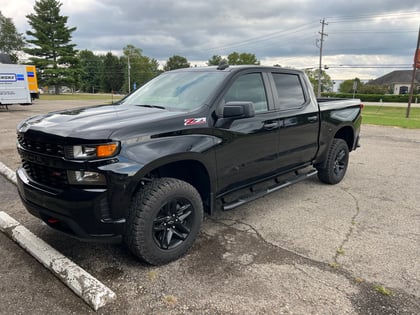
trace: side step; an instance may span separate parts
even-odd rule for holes
[[[319,172],[316,170],[309,171],[310,172],[293,177],[282,182],[267,188],[267,189],[252,192],[250,195],[244,195],[233,201],[223,204],[222,209],[226,211],[233,209],[246,203],[254,200],[276,191],[285,188],[294,184],[302,181],[317,174]],[[252,190],[252,186],[250,189]]]

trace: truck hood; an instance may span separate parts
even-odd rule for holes
[[[178,116],[182,116],[186,113],[180,112],[173,112],[161,109],[136,106],[112,105],[103,105],[99,106],[60,111],[32,117],[20,123],[17,128],[18,132],[37,131],[63,137],[67,137],[85,139],[109,139],[112,133],[122,128],[135,128],[139,134],[143,131],[151,133],[150,126],[159,121]],[[180,118],[180,122],[184,121]]]

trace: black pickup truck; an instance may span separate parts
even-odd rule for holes
[[[190,68],[166,72],[152,80],[117,104],[66,110],[33,117],[21,122],[17,128],[17,148],[23,162],[17,173],[19,195],[29,212],[38,217],[51,227],[83,240],[110,241],[123,241],[137,257],[151,264],[163,264],[183,256],[192,245],[200,230],[204,212],[211,214],[217,206],[227,210],[317,174],[322,182],[333,184],[340,182],[346,173],[350,152],[358,147],[362,105],[359,100],[316,99],[309,81],[302,71],[275,67],[222,65],[218,67]]]

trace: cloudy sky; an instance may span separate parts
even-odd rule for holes
[[[88,49],[99,53],[111,51],[116,54],[121,54],[122,48],[128,44],[141,48],[144,54],[158,60],[162,66],[169,57],[176,54],[184,56],[194,65],[202,66],[214,54],[225,56],[234,51],[254,53],[264,66],[277,64],[299,68],[317,68],[319,61],[319,43],[321,27],[320,20],[325,19],[325,34],[323,64],[329,67],[327,73],[335,80],[354,78],[371,79],[397,69],[411,69],[420,22],[420,0],[351,0],[296,0],[292,1],[278,0],[252,1],[246,0],[62,0],[61,14],[69,16],[68,26],[78,28],[73,34],[73,41],[79,50]],[[3,15],[12,18],[19,32],[24,33],[30,28],[25,15],[33,13],[34,0],[0,0],[0,9]]]

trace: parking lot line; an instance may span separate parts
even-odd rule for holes
[[[17,221],[1,210],[0,215],[0,230],[7,235],[41,263],[64,283],[81,298],[96,311],[98,309],[116,298],[116,294],[110,289],[79,266],[56,250],[27,229]],[[16,184],[16,178],[14,172],[0,161],[0,173]]]

